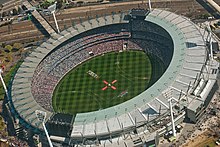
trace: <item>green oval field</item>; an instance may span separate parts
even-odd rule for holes
[[[151,78],[153,77],[155,81],[162,74],[164,70],[158,61],[152,63],[152,58],[142,51],[124,51],[126,52],[117,53],[115,52],[107,53],[103,55],[95,57],[83,63],[69,72],[64,77],[58,84],[53,94],[53,108],[55,112],[60,112],[64,113],[73,114],[93,111],[107,108],[124,102],[134,97],[142,92],[148,88],[153,83]],[[156,73],[157,73],[156,77],[151,75]]]

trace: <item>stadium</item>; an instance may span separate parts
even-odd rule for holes
[[[151,10],[137,9],[133,9],[128,13],[122,13],[109,15],[99,16],[95,18],[90,18],[63,31],[59,34],[53,35],[30,54],[20,66],[11,82],[9,97],[9,105],[12,116],[18,120],[26,129],[38,134],[44,135],[42,122],[36,115],[36,111],[41,111],[46,113],[46,118],[45,122],[50,137],[54,144],[73,145],[81,144],[86,145],[106,145],[113,146],[114,143],[119,145],[122,141],[124,146],[136,146],[153,140],[153,144],[158,144],[158,137],[171,129],[170,112],[170,102],[173,110],[174,120],[176,125],[180,123],[187,118],[192,122],[196,122],[202,114],[204,109],[209,103],[216,85],[216,80],[219,64],[212,58],[212,44],[214,39],[210,30],[201,28],[196,25],[187,18],[168,11],[156,9]],[[131,136],[132,140],[126,141],[127,136]],[[149,137],[140,139],[141,134]]]

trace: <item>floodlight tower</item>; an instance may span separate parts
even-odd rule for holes
[[[174,122],[173,115],[172,102],[172,98],[171,98],[167,101],[169,101],[170,112],[171,116],[171,120],[172,128],[173,136],[176,137],[175,123]]]
[[[42,122],[42,125],[46,135],[48,142],[50,147],[53,147],[53,145],[50,139],[49,134],[46,128],[45,123],[46,116],[46,112],[40,110],[36,110],[35,112],[36,116],[38,119],[38,120]]]
[[[210,54],[212,61],[213,59],[213,53],[212,40],[212,31],[209,24],[207,24],[207,28],[206,26],[208,33],[208,34],[207,38],[209,43],[210,50]]]
[[[151,0],[148,0],[149,9],[151,12],[152,7],[151,6]]]
[[[9,98],[8,91],[2,76],[3,70],[4,69],[0,68],[0,79],[6,94],[7,98]]]
[[[54,18],[55,23],[57,30],[58,33],[60,33],[60,32],[56,18],[55,14],[56,8],[56,4],[57,2],[54,3],[54,4],[48,7],[48,9],[52,14]]]
[[[212,36],[210,36],[210,51],[211,59],[213,60],[214,59],[213,55],[213,51],[212,40]]]

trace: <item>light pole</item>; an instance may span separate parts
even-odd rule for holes
[[[210,54],[212,61],[213,59],[213,53],[212,40],[212,31],[210,27],[210,23],[209,25],[208,23],[206,28],[208,32],[208,34],[207,38],[209,43],[210,50]]]
[[[168,98],[170,112],[171,118],[171,122],[172,128],[173,136],[176,137],[176,133],[174,120],[173,116],[172,101],[172,100],[176,100],[172,98],[172,89],[168,90],[170,91],[165,92],[165,97]]]
[[[42,121],[42,125],[46,135],[48,142],[50,147],[53,147],[53,145],[51,141],[47,130],[45,125],[46,113],[46,112],[40,110],[36,110],[35,112],[36,116],[40,122],[41,121]]]
[[[54,18],[55,23],[57,30],[58,33],[60,33],[60,32],[56,18],[55,13],[56,8],[56,4],[57,2],[54,3],[54,4],[48,7],[48,9],[52,14]]]
[[[174,122],[173,116],[172,103],[172,98],[171,98],[167,101],[169,101],[170,112],[171,116],[171,120],[172,128],[173,136],[176,137],[175,123]]]
[[[149,10],[150,12],[152,8],[151,5],[151,0],[148,0]]]
[[[2,76],[3,70],[4,69],[0,68],[0,79],[6,94],[7,98],[9,98],[8,91]]]

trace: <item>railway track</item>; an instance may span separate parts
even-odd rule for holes
[[[76,8],[72,8],[65,10],[59,11],[56,15],[60,29],[61,30],[71,26],[73,21],[74,21],[75,24],[79,23],[79,17],[83,19],[87,19],[89,15],[89,17],[96,17],[96,15],[109,14],[113,12],[127,11],[132,8],[138,8],[138,7],[142,8],[147,7],[145,3],[142,2],[144,1],[135,1],[131,2],[126,2],[109,4],[90,6],[80,7]],[[38,25],[37,25],[30,21],[23,21],[25,22],[21,22],[1,27],[0,32],[0,42],[6,42],[11,41],[9,42],[20,40],[25,40],[25,38],[29,39],[30,37],[34,38],[35,36],[44,35],[42,32],[45,29]],[[168,10],[174,12],[178,14],[186,15],[186,16],[190,14],[190,13],[198,15],[203,13],[207,11],[195,0],[171,0],[173,1],[167,0],[162,1],[158,0],[152,0],[152,7],[155,8],[160,8]],[[45,16],[45,17],[50,24],[55,28],[55,24],[52,15],[50,16]],[[217,4],[219,2],[220,4],[220,0],[216,0]],[[19,39],[17,38],[20,37]]]

